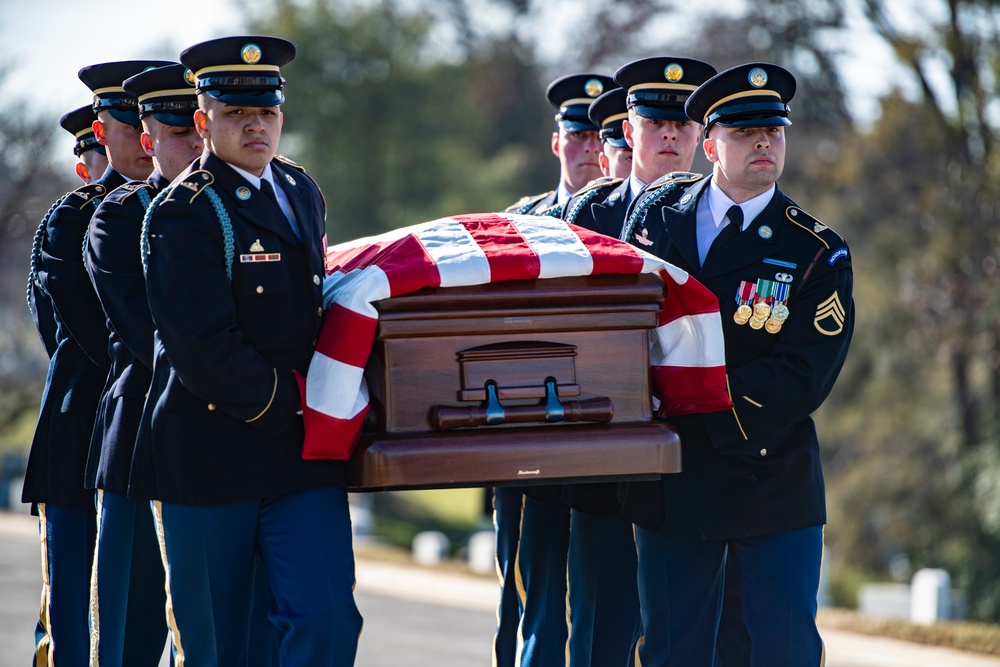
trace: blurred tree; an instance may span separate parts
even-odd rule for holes
[[[71,173],[56,173],[51,163],[51,151],[58,126],[56,119],[44,114],[25,113],[26,103],[22,100],[5,100],[0,111],[0,285],[4,286],[0,291],[0,433],[9,428],[23,413],[37,411],[47,360],[31,321],[25,302],[25,292],[33,237],[40,219],[58,197],[79,183]],[[64,134],[66,151],[72,148],[72,139]]]
[[[551,115],[537,73],[525,49],[511,33],[482,38],[473,32],[462,12],[437,12],[455,18],[455,38],[444,44],[434,43],[444,29],[434,21],[434,10],[462,5],[444,0],[442,5],[427,3],[404,10],[394,0],[349,4],[318,0],[306,4],[277,0],[272,12],[251,29],[284,36],[297,43],[299,57],[285,69],[289,82],[282,152],[305,164],[323,188],[329,204],[328,226],[331,242],[369,235],[455,213],[501,209],[525,193],[547,189],[556,179],[558,166],[548,149]]]

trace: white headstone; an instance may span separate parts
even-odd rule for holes
[[[948,619],[951,605],[950,596],[951,585],[950,577],[946,571],[942,569],[925,568],[917,571],[914,576],[911,585],[911,607],[910,620],[915,623],[924,624],[929,624]]]
[[[496,538],[494,530],[483,530],[473,533],[469,540],[468,551],[468,560],[469,568],[476,573],[487,574],[496,571]]]
[[[438,531],[424,531],[415,535],[412,544],[412,551],[414,560],[421,565],[434,565],[439,563],[450,553],[450,541],[446,535]]]

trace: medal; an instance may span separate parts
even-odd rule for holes
[[[759,330],[765,326],[765,320],[759,320],[755,317],[749,321],[750,327],[755,330]]]
[[[783,323],[787,318],[789,314],[788,308],[782,303],[777,303],[772,310],[771,314],[771,318],[779,322]]]
[[[733,317],[735,322],[739,325],[743,325],[747,323],[753,315],[753,311],[750,304],[754,297],[757,284],[742,280],[737,291],[736,300],[738,307]]]
[[[764,327],[767,332],[771,334],[776,334],[780,331],[782,326],[782,322],[777,320],[773,316],[765,322]]]

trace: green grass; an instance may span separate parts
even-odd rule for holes
[[[483,489],[450,489],[446,490],[402,491],[373,494],[374,532],[377,537],[398,548],[409,550],[414,536],[421,531],[433,530],[442,532],[450,539],[453,557],[464,548],[470,533],[477,529],[491,527],[489,517],[483,517]]]

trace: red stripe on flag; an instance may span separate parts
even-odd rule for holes
[[[631,246],[611,237],[573,225],[567,225],[578,236],[587,248],[593,260],[592,275],[613,274],[637,274],[642,272],[643,266],[643,259],[633,250]]]
[[[344,460],[349,459],[359,440],[364,420],[370,408],[367,404],[357,415],[350,419],[337,419],[307,407],[303,407],[303,415],[305,434],[302,456],[303,459],[321,459]],[[302,404],[306,406],[305,396],[306,392],[306,380],[303,376],[296,374],[297,379],[303,399]]]
[[[660,270],[659,275],[664,282],[666,297],[662,302],[658,320],[660,325],[671,322],[683,316],[718,313],[720,309],[717,297],[710,290],[693,278],[689,278],[681,288],[670,276],[666,270]]]
[[[410,234],[387,246],[374,262],[386,275],[389,282],[391,295],[396,296],[411,293],[425,287],[435,287],[440,285],[440,275],[434,261],[427,253],[417,237]]]
[[[316,351],[336,361],[360,368],[365,366],[373,344],[377,324],[377,320],[355,312],[334,302],[329,309],[316,346]]]
[[[452,216],[455,221],[461,222],[485,254],[490,266],[491,282],[514,280],[532,280],[537,278],[540,272],[541,263],[536,254],[508,219],[490,214]]]
[[[695,367],[653,366],[650,377],[653,394],[661,401],[658,411],[658,417],[666,417],[731,409],[733,405],[729,398],[726,382],[725,366],[711,367]]]

